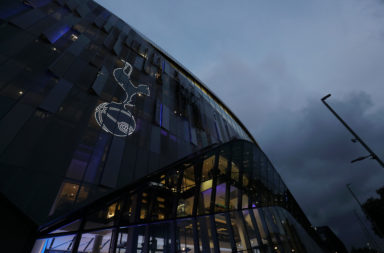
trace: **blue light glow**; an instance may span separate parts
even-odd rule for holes
[[[46,249],[47,245],[48,239],[46,239],[42,249],[41,253],[44,253]]]
[[[55,32],[55,33],[50,36],[49,35],[47,36],[48,40],[52,43],[54,43],[60,38],[67,32],[68,32],[69,29],[70,31],[70,27],[66,25],[65,25],[61,27]]]
[[[162,125],[162,112],[163,106],[164,105],[160,104],[160,120],[159,124],[160,122],[160,128]]]

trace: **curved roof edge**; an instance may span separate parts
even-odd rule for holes
[[[131,30],[132,29],[144,39],[152,46],[156,49],[168,60],[173,64],[180,68],[184,70],[187,75],[192,79],[200,84],[209,94],[212,98],[224,108],[225,108],[230,115],[240,126],[254,143],[260,148],[258,144],[252,135],[249,131],[236,115],[224,104],[222,100],[217,97],[206,85],[189,70],[173,57],[169,54],[163,49],[146,36],[135,28],[128,24],[123,20],[121,19],[123,22],[130,26]]]

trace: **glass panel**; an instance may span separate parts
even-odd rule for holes
[[[195,186],[194,168],[194,166],[190,166],[184,170],[184,173],[181,188],[181,192],[187,191],[189,189]]]
[[[192,215],[193,210],[194,198],[193,196],[186,199],[180,199],[177,208],[177,217],[188,216]]]
[[[215,207],[215,212],[220,212],[224,211],[226,207],[225,205],[226,187],[226,183],[223,183],[216,186],[216,190]]]
[[[57,211],[69,209],[73,204],[76,198],[77,193],[79,189],[79,185],[77,184],[65,182],[66,183],[63,183],[50,212],[50,215]]]
[[[197,252],[194,247],[193,228],[192,223],[192,219],[188,219],[184,220],[179,220],[177,221],[176,242],[176,247],[179,253],[180,252]]]
[[[202,252],[214,252],[214,245],[212,235],[211,225],[209,216],[203,216],[205,217],[200,217],[198,218],[199,236],[200,241],[201,241],[200,245],[200,250],[202,250]]]
[[[248,177],[244,171],[243,178],[242,182],[243,186],[243,187],[247,187],[249,183],[249,181]]]
[[[233,162],[232,163],[231,174],[231,178],[236,181],[239,181],[239,169],[237,165]]]
[[[73,244],[75,237],[75,235],[67,235],[69,236],[56,237],[48,239],[47,240],[46,246],[46,250],[41,252],[48,253],[65,252],[69,252],[72,250]]]
[[[261,212],[257,209],[253,209],[256,221],[258,228],[262,241],[262,243],[266,245],[268,244],[268,240],[267,233],[264,223],[262,220],[260,213]]]
[[[234,239],[236,243],[237,251],[242,251],[246,250],[247,246],[246,248],[247,242],[246,244],[247,236],[246,232],[245,230],[241,219],[240,214],[239,212],[230,212],[230,218],[233,230],[233,233]]]
[[[257,232],[254,228],[252,222],[249,212],[251,211],[247,210],[243,210],[243,215],[247,232],[249,237],[250,243],[252,248],[259,246],[257,236]]]
[[[83,234],[82,233],[81,239],[78,250],[80,252],[92,252],[105,253],[109,253],[110,245],[111,240],[112,230],[102,230],[104,231],[99,231]]]
[[[231,239],[227,224],[226,223],[226,219],[224,215],[222,214],[216,214],[215,217],[215,221],[217,237],[219,244],[219,251],[222,252],[232,252],[231,241]]]
[[[81,222],[80,218],[79,220],[76,220],[56,230],[55,230],[52,232],[50,234],[66,232],[77,231],[79,228]]]
[[[228,166],[228,161],[224,156],[220,155],[219,157],[218,166],[219,175],[225,175],[226,173],[226,169]]]
[[[230,193],[229,206],[230,204],[229,209],[232,210],[237,209],[238,202],[238,198],[239,192],[237,187],[231,186],[230,187]]]
[[[212,184],[213,180],[211,178],[210,180],[203,182],[202,181],[200,195],[198,201],[198,207],[197,211],[199,215],[200,214],[209,213],[211,200],[212,188]]]
[[[170,194],[166,195],[166,193],[160,194],[159,192],[155,192],[153,196],[152,194],[151,200],[152,198],[152,204],[150,205],[151,209],[151,220],[163,220],[171,217],[173,213],[172,208],[174,206],[173,202],[175,198],[174,198],[172,194]]]
[[[144,192],[142,193],[141,206],[139,217],[141,219],[146,219],[148,215],[149,202],[148,193]]]
[[[248,200],[249,201],[248,195],[245,193],[243,193],[242,196],[242,208],[248,208],[249,204]]]
[[[86,217],[85,229],[89,229],[107,227],[112,226],[114,223],[114,217],[118,210],[120,210],[120,205],[116,202],[115,202],[97,212],[92,213]]]
[[[171,223],[167,222],[163,222],[165,223],[161,223],[150,225],[149,252],[154,253],[168,252],[172,252],[171,237],[171,226],[170,228]]]
[[[135,214],[138,210],[137,209],[137,194],[131,194],[125,198],[125,206],[122,215],[122,221],[128,221],[129,223],[133,223],[135,220]]]
[[[117,238],[116,253],[125,253],[126,251],[128,239],[129,233],[128,235],[128,230],[122,230],[124,231],[120,231]]]
[[[272,213],[269,210],[269,208],[266,208],[261,211],[262,212],[265,219],[266,224],[269,231],[270,236],[274,245],[276,245],[278,244],[279,232],[275,223],[276,222],[274,217]]]
[[[212,155],[203,161],[202,174],[202,182],[206,181],[207,180],[212,179],[213,173],[214,164],[215,160],[215,155]]]

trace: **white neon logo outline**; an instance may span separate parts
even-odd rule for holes
[[[101,128],[105,131],[114,135],[118,137],[125,137],[129,135],[133,134],[136,128],[136,123],[135,119],[133,115],[127,108],[127,106],[131,107],[135,106],[133,103],[133,98],[136,94],[150,96],[150,91],[149,86],[144,84],[134,85],[131,81],[130,77],[133,69],[132,65],[126,61],[122,60],[124,64],[124,68],[117,68],[113,70],[113,75],[115,80],[118,84],[125,92],[125,98],[121,103],[113,102],[110,103],[106,102],[99,104],[95,109],[94,116],[96,121]],[[119,117],[122,115],[130,119],[130,122],[120,121],[110,114],[109,111],[113,111],[118,112]],[[107,117],[111,121],[116,124],[113,129],[109,129],[104,122],[106,120],[103,116]],[[119,131],[119,133],[116,133],[116,127]],[[128,93],[132,90],[131,94]],[[120,79],[126,79],[123,81]],[[137,90],[134,93],[133,90]],[[127,73],[128,67],[129,69]]]

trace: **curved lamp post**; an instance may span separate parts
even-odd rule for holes
[[[363,160],[370,157],[371,159],[375,159],[384,169],[384,164],[382,160],[376,155],[360,137],[355,133],[339,115],[327,104],[325,100],[331,96],[331,94],[327,94],[329,95],[324,96],[321,100],[324,104],[334,115],[349,131],[354,137],[355,138],[351,140],[354,142],[358,142],[368,151],[369,155],[365,156],[359,157],[351,161],[351,163],[352,163]]]

